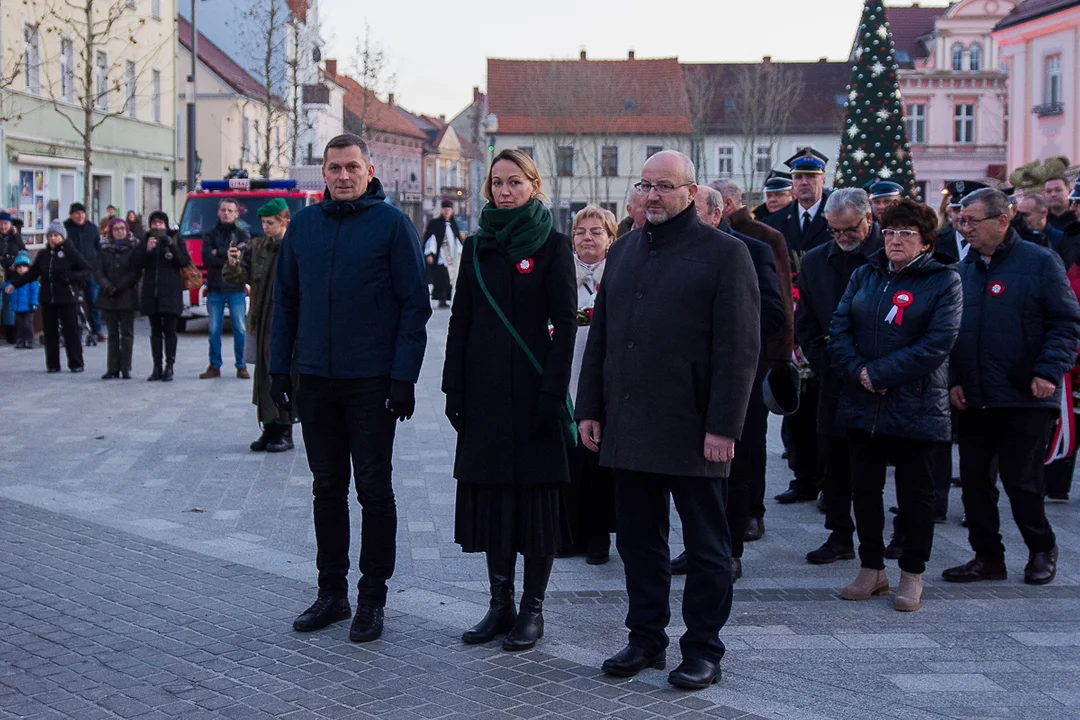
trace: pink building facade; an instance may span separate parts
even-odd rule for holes
[[[1080,0],[1028,0],[1002,21],[993,34],[1009,69],[1009,96],[1010,119],[1008,133],[1008,163],[1010,170],[1027,163],[1053,156],[1066,156],[1075,167],[1080,160],[1080,11]]]
[[[995,185],[1003,185],[1006,175],[1007,76],[1002,65],[999,45],[992,36],[995,26],[1015,8],[1013,0],[961,0],[946,7],[894,6],[886,9],[896,48],[907,129],[919,195],[934,205],[946,184],[955,180],[976,180]]]

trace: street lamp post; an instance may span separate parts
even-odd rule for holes
[[[196,149],[196,79],[197,57],[196,0],[191,0],[191,63],[187,86],[188,95],[186,108],[187,112],[187,127],[188,131],[187,140],[187,184],[189,192],[194,191],[197,174]]]

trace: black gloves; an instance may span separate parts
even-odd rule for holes
[[[270,385],[270,396],[275,405],[282,410],[286,412],[291,412],[292,408],[292,397],[293,391],[291,377],[287,374],[272,374]]]
[[[533,414],[533,433],[539,437],[549,437],[555,435],[559,432],[559,424],[561,420],[562,402],[558,397],[542,392],[538,394],[534,405]]]
[[[415,387],[413,383],[397,380],[391,380],[389,396],[386,402],[386,409],[401,422],[411,418],[415,410]]]
[[[463,423],[464,402],[463,397],[460,393],[447,393],[445,404],[445,415],[456,432],[461,432]]]

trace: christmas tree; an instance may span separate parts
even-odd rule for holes
[[[893,41],[888,25],[882,0],[866,0],[853,51],[852,79],[848,87],[844,128],[837,168],[836,185],[842,187],[863,187],[878,180],[888,180],[901,184],[909,193],[912,189],[914,178],[903,115],[902,97],[898,87],[898,67],[895,61]]]

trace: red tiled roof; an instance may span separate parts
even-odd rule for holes
[[[919,39],[934,33],[936,20],[947,12],[952,6],[924,7],[917,4],[907,6],[885,6],[886,18],[891,30],[896,52],[906,52],[911,61],[904,62],[898,57],[898,65],[902,68],[912,68],[915,60],[925,60],[929,54],[928,47]]]
[[[498,116],[498,134],[564,133],[569,132],[636,134],[687,134],[691,132],[688,101],[680,67],[677,58],[609,61],[581,60],[562,61],[558,60],[523,61],[488,58],[488,112]]]
[[[287,0],[289,8],[294,16],[301,22],[306,22],[307,0]]]
[[[351,113],[357,121],[364,116],[364,95],[368,95],[365,125],[370,129],[392,134],[404,136],[426,141],[427,135],[415,127],[388,104],[378,99],[376,95],[362,86],[349,76],[342,74],[332,74],[325,72],[327,76],[345,89],[343,105],[346,116]]]
[[[1026,22],[1061,11],[1075,7],[1080,6],[1080,0],[1026,0],[1020,4],[996,26],[995,30],[999,30]]]
[[[223,80],[227,85],[240,94],[252,98],[265,98],[266,88],[224,52],[210,41],[200,32],[198,36],[198,59]],[[178,16],[178,41],[189,53],[191,49],[192,28],[190,23],[182,16]]]
[[[847,62],[819,62],[812,63],[785,63],[771,62],[771,66],[794,69],[799,75],[803,89],[798,99],[798,106],[792,114],[786,129],[787,134],[838,133],[844,128],[843,104],[838,104],[837,96],[844,97],[851,77],[851,65]],[[743,68],[758,67],[761,63],[725,63],[721,64],[684,64],[688,83],[698,82],[698,74],[706,75],[700,80],[711,84],[712,98],[705,116],[706,132],[727,133],[738,132],[737,103],[739,79]]]

